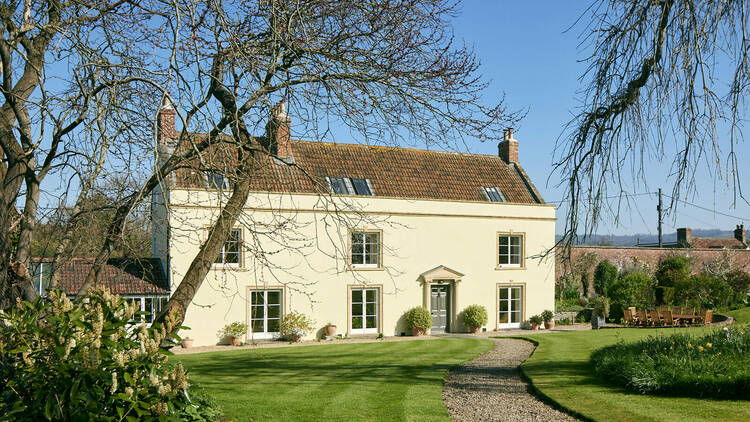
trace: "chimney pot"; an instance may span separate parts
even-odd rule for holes
[[[746,233],[744,229],[744,224],[739,224],[741,225],[737,225],[734,234],[735,239],[736,239],[744,244],[746,244]]]
[[[689,228],[677,228],[677,241],[680,247],[689,247],[692,238],[691,229]]]
[[[507,164],[514,163],[518,163],[518,141],[513,138],[514,133],[514,129],[511,127],[509,127],[504,130],[504,139],[499,143],[498,148],[498,154]]]
[[[269,140],[270,152],[280,158],[287,159],[291,157],[292,153],[291,149],[290,130],[290,119],[287,114],[286,109],[286,100],[283,100],[272,107],[269,121],[266,127],[266,135]]]

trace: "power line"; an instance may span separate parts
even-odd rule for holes
[[[675,198],[665,194],[664,196],[666,196],[671,199],[677,202],[692,206],[705,211],[711,212],[711,213],[744,221],[750,221],[750,218],[742,217],[725,213],[720,212],[713,209],[701,206],[681,199]]]
[[[622,194],[605,197],[601,199],[617,199],[623,197],[623,196],[628,197],[635,197],[647,195],[653,195],[657,194],[654,192],[632,193],[628,193],[624,192]],[[560,199],[562,200],[552,201],[548,201],[548,203],[553,204],[557,204],[566,202],[570,202],[570,199]]]

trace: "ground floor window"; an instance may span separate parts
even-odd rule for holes
[[[352,334],[373,334],[379,332],[378,322],[379,318],[379,289],[375,288],[358,289],[351,289],[351,330]]]
[[[523,317],[523,295],[522,286],[500,286],[498,294],[499,301],[498,306],[498,328],[519,328]]]
[[[127,296],[123,299],[136,304],[136,310],[143,313],[135,317],[135,321],[142,322],[144,321],[149,324],[153,322],[156,317],[166,304],[168,300],[168,296],[165,295],[161,296],[151,296],[146,295],[142,296]]]
[[[250,332],[253,338],[271,338],[279,335],[280,329],[282,310],[282,290],[277,289],[271,290],[252,290],[250,296]]]

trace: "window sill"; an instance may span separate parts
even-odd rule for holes
[[[350,265],[349,268],[352,271],[382,271],[385,269],[381,266],[374,266],[354,265]]]
[[[246,269],[238,264],[212,264],[211,269],[214,270],[236,270],[243,271]]]
[[[506,266],[500,265],[499,265],[495,267],[495,270],[523,270],[528,269],[524,266],[512,266],[504,265]]]

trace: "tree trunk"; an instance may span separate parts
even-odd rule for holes
[[[254,153],[248,152],[237,173],[237,180],[234,185],[232,194],[226,205],[221,211],[217,220],[211,228],[207,237],[183,278],[171,297],[165,307],[157,317],[155,322],[164,322],[167,315],[173,316],[175,319],[173,327],[178,327],[184,322],[186,311],[203,282],[212,265],[219,255],[224,244],[242,211],[249,195],[253,169],[253,161]],[[173,332],[177,330],[173,328]]]

